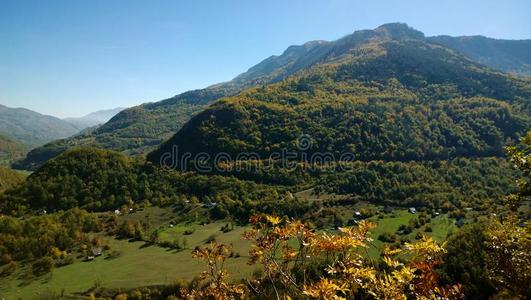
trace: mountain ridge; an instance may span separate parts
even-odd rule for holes
[[[17,140],[29,145],[38,146],[55,139],[68,137],[78,132],[78,128],[71,124],[54,116],[46,115],[24,108],[11,108],[0,104],[0,132]]]
[[[430,41],[430,37],[426,38],[423,33],[403,23],[389,23],[372,30],[360,30],[334,41],[312,41],[299,45],[290,46],[282,54],[270,56],[230,81],[212,85],[204,89],[189,91],[161,101],[142,104],[122,111],[90,134],[51,143],[38,149],[40,156],[30,152],[27,159],[21,163],[20,167],[25,168],[37,166],[47,159],[69,147],[76,146],[88,146],[114,150],[136,155],[142,155],[152,150],[170,137],[184,125],[191,117],[204,109],[210,104],[221,98],[235,95],[248,88],[257,87],[281,81],[297,73],[302,72],[323,61],[333,61],[339,63],[350,56],[354,57],[365,51],[371,55],[377,55],[378,49],[370,47],[371,40],[416,40],[424,42]],[[362,44],[369,46],[358,48]]]
[[[479,35],[469,36],[462,36],[454,37],[446,35],[442,35],[427,38],[432,42],[440,44],[453,49],[462,53],[474,60],[490,67],[496,69],[506,72],[524,76],[531,76],[531,39],[513,40],[499,39],[495,39]]]
[[[121,107],[117,107],[117,108],[101,110],[95,111],[81,117],[75,117],[64,118],[62,119],[72,124],[81,130],[98,125],[105,123],[118,113],[127,108]]]
[[[476,157],[501,156],[507,140],[516,140],[529,126],[531,80],[507,75],[477,63],[460,53],[423,39],[414,31],[398,30],[398,38],[387,38],[387,27],[383,39],[375,40],[374,33],[362,33],[363,39],[353,39],[334,47],[325,60],[283,81],[258,88],[249,89],[235,96],[222,99],[194,117],[167,142],[147,157],[154,163],[159,163],[164,153],[168,153],[176,146],[181,154],[206,153],[213,156],[220,152],[234,156],[241,151],[255,153],[265,157],[274,150],[293,149],[298,135],[312,133],[316,145],[309,154],[320,152],[342,153],[354,149],[356,160],[420,160],[443,159],[450,157]],[[390,115],[394,120],[392,124],[387,121]],[[357,45],[353,50],[346,45]]]

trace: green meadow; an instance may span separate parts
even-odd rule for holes
[[[205,269],[205,265],[202,261],[192,258],[191,249],[172,250],[155,246],[148,246],[143,242],[132,242],[110,238],[105,238],[103,242],[111,247],[110,251],[116,251],[120,253],[116,258],[105,258],[106,254],[91,261],[77,261],[70,265],[54,269],[50,274],[29,280],[20,278],[24,270],[9,277],[3,278],[0,284],[0,298],[11,299],[29,299],[53,293],[70,295],[97,287],[115,289],[164,284],[169,284],[178,279],[191,279]],[[253,268],[247,265],[247,257],[229,258],[226,265],[233,278],[241,278],[252,272]],[[240,228],[226,234],[221,232],[217,237],[220,242],[234,244],[236,249],[244,250],[244,246],[248,244],[239,237],[244,230]],[[200,241],[210,235],[215,225],[219,227],[223,224],[214,224],[204,231],[198,230],[190,236],[190,241]]]
[[[103,243],[109,245],[110,249],[93,261],[84,261],[79,258],[72,264],[55,269],[49,274],[37,278],[25,276],[29,271],[25,268],[20,268],[16,273],[2,279],[0,283],[0,299],[40,299],[52,294],[62,294],[75,297],[76,293],[85,292],[94,288],[119,289],[127,289],[142,286],[169,284],[179,279],[190,280],[206,268],[202,261],[192,258],[191,253],[194,247],[204,245],[213,240],[233,246],[235,257],[229,258],[226,265],[233,279],[238,279],[249,275],[257,268],[247,264],[250,242],[241,238],[247,227],[231,225],[230,221],[220,221],[202,225],[198,223],[182,223],[172,224],[171,213],[168,209],[150,208],[149,209],[122,216],[123,219],[137,218],[150,218],[152,224],[158,228],[160,241],[177,242],[186,248],[179,250],[164,248],[138,241],[119,240],[111,237],[103,237]],[[385,214],[382,219],[375,216],[369,219],[379,225],[371,232],[374,239],[368,250],[369,257],[376,259],[385,244],[377,239],[379,235],[386,232],[395,234],[401,224],[407,225],[410,220],[419,216],[403,210],[396,210],[390,214]],[[448,232],[455,229],[453,221],[443,214],[431,219],[429,223],[434,231],[425,233],[440,241],[444,240]],[[399,237],[407,237],[414,242],[417,232],[424,232],[425,225],[407,234]],[[227,224],[232,230],[224,232],[220,229]],[[111,252],[115,254],[113,258],[107,257]]]

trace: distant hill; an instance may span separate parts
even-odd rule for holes
[[[41,165],[47,160],[69,148],[78,146],[108,149],[119,151],[132,155],[142,155],[154,149],[164,141],[170,138],[193,115],[205,109],[207,105],[223,97],[233,95],[249,86],[244,83],[234,83],[228,82],[203,89],[190,91],[162,101],[144,104],[123,110],[106,123],[90,132],[69,138],[51,142],[28,153],[27,157],[15,165],[16,168],[32,170]]]
[[[274,55],[264,60],[230,81],[210,86],[204,89],[190,91],[162,101],[144,104],[123,110],[108,122],[90,133],[51,143],[29,153],[28,157],[19,164],[19,168],[33,168],[68,148],[75,146],[88,146],[114,150],[134,155],[142,155],[154,149],[169,138],[177,131],[194,115],[202,111],[210,104],[221,98],[233,96],[246,89],[253,87],[258,87],[281,81],[293,75],[301,73],[324,62],[331,64],[340,64],[349,57],[357,57],[366,50],[372,39],[379,40],[383,38],[392,39],[409,39],[427,43],[433,46],[442,43],[439,38],[426,38],[423,33],[400,24],[388,24],[373,30],[360,30],[335,41],[313,41],[297,46],[290,46],[280,55]],[[470,55],[471,62],[483,63],[503,71],[508,70],[521,55],[519,51],[504,51],[501,43],[491,43],[495,50],[478,56]],[[488,61],[496,61],[501,54],[507,57],[515,56],[505,64],[491,65]],[[516,48],[529,49],[527,53],[531,53],[531,49],[526,41],[514,41]]]
[[[81,130],[98,125],[105,123],[125,108],[122,107],[112,109],[96,111],[79,118],[67,118],[62,119],[72,124]]]
[[[32,146],[38,146],[50,141],[71,136],[80,131],[73,125],[65,121],[55,117],[38,113],[24,108],[9,108],[0,104],[0,134],[7,135],[19,141]]]
[[[473,60],[480,63],[495,69],[510,73],[528,76],[531,76],[531,40],[509,40],[495,39],[482,36],[463,36],[459,37],[443,36],[435,36],[428,39],[430,42],[437,43],[460,52],[464,54]]]
[[[25,156],[29,149],[29,147],[9,137],[0,134],[0,166],[4,165],[4,166],[8,165],[15,160],[21,159]]]

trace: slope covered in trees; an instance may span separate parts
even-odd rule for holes
[[[220,98],[234,94],[249,86],[245,83],[232,84],[232,82],[213,86],[204,89],[189,91],[168,99],[157,102],[144,104],[123,110],[106,123],[92,131],[69,138],[53,141],[28,153],[27,157],[19,162],[14,166],[20,169],[34,170],[43,164],[47,160],[56,156],[66,150],[73,147],[93,147],[118,151],[131,155],[141,155],[152,150],[173,135],[193,115],[204,109],[206,105]]]
[[[503,155],[503,146],[517,139],[529,125],[530,98],[531,92],[529,80],[511,77],[484,67],[449,49],[427,42],[421,33],[402,24],[392,24],[370,31],[361,31],[336,42],[311,45],[298,53],[297,64],[281,67],[286,73],[270,69],[254,73],[296,74],[284,80],[282,75],[267,78],[278,83],[247,90],[235,96],[222,99],[197,115],[159,149],[149,155],[150,164],[112,152],[90,149],[79,149],[67,152],[46,164],[31,176],[24,185],[7,193],[3,202],[6,210],[17,210],[24,207],[56,209],[66,209],[77,206],[92,210],[113,210],[125,204],[147,201],[163,205],[194,196],[207,203],[214,201],[220,204],[216,209],[219,216],[229,213],[241,216],[261,205],[262,199],[281,198],[283,186],[292,186],[292,190],[310,186],[336,193],[351,194],[357,199],[400,205],[423,205],[451,209],[483,205],[480,199],[484,194],[497,200],[512,188],[505,180],[514,176],[508,165],[489,158]],[[308,160],[314,154],[330,153],[337,163],[343,153],[350,154],[349,159],[359,161],[352,169],[336,174],[318,169],[300,172],[281,167],[253,172],[219,172],[212,176],[197,175],[163,170],[157,167],[162,157],[176,146],[183,153],[215,155],[222,152],[234,158],[241,152],[256,153],[263,161],[271,154],[285,149],[296,152],[298,162]],[[161,137],[168,133],[155,129],[147,123],[176,128],[181,124],[173,105],[204,105],[220,96],[237,91],[234,85],[227,84],[187,93],[173,99],[144,105],[150,112],[140,108],[126,109],[94,132],[107,132],[110,138],[103,143],[112,143],[121,150],[128,149],[133,141],[146,142],[149,136]],[[496,184],[499,188],[480,183],[482,174],[505,174]],[[325,45],[328,51],[312,64],[306,55]],[[111,137],[117,130],[130,131],[127,144]],[[61,141],[49,145],[56,155],[68,148]],[[96,141],[93,134],[79,135],[76,140]],[[308,145],[302,150],[299,144],[301,135],[307,138]],[[417,178],[422,178],[432,186],[416,184]],[[46,158],[39,148],[30,154]],[[455,173],[456,164],[470,166]],[[462,181],[446,174],[456,174]],[[174,118],[167,118],[164,113],[172,114]],[[389,189],[396,192],[390,198]],[[141,126],[137,119],[144,120]],[[395,172],[403,177],[396,178]]]
[[[422,42],[430,41],[441,42],[436,38],[425,38],[422,32],[409,28],[406,24],[384,24],[374,30],[360,30],[335,41],[313,41],[297,46],[290,46],[280,55],[274,55],[259,63],[230,81],[198,90],[190,91],[162,101],[144,104],[124,110],[104,125],[93,132],[64,140],[55,141],[30,153],[25,160],[17,164],[17,168],[34,169],[50,158],[70,147],[81,146],[88,146],[122,151],[128,154],[142,154],[150,151],[172,136],[177,131],[195,114],[201,111],[209,104],[221,98],[234,95],[247,88],[278,82],[320,64],[338,64],[364,53],[371,55],[368,45],[386,40],[414,40]],[[503,70],[513,69],[512,65],[522,59],[521,50],[529,48],[525,41],[513,41],[515,50],[506,51],[504,46],[495,44],[489,53],[478,55],[468,55],[473,60]],[[459,42],[445,45],[455,49],[452,44],[460,45],[466,42]],[[433,66],[431,72],[433,76],[438,66]],[[443,86],[441,92],[453,87]],[[496,64],[490,64],[490,61],[501,61]],[[457,74],[447,72],[444,76]],[[462,75],[459,79],[468,79]],[[466,47],[461,47],[467,54]]]
[[[235,96],[222,99],[194,117],[167,142],[147,157],[151,162],[182,169],[233,176],[262,183],[297,186],[313,186],[328,192],[353,195],[354,199],[394,205],[417,205],[448,211],[470,207],[482,210],[499,201],[514,188],[512,181],[515,175],[509,164],[497,158],[504,156],[504,146],[515,142],[530,126],[531,82],[527,79],[512,77],[482,66],[454,51],[421,39],[417,31],[398,25],[379,29],[383,34],[376,39],[372,35],[364,42],[356,41],[355,48],[328,53],[329,62],[319,64],[277,83],[247,90]],[[332,161],[336,166],[328,170],[316,165],[315,157]],[[257,168],[230,169],[238,164],[253,165],[257,159],[261,165]],[[341,162],[351,163],[349,170],[335,168]],[[298,161],[299,167],[286,167],[285,161]],[[221,152],[224,156],[222,162],[214,160]],[[206,163],[212,169],[196,168]],[[273,168],[262,168],[273,161]]]
[[[450,50],[428,43],[407,38],[402,40],[383,40],[376,44],[374,40],[335,59],[333,63],[320,65],[298,76],[279,83],[246,91],[236,96],[219,101],[195,117],[172,138],[149,156],[150,161],[159,163],[162,154],[170,152],[175,145],[181,154],[205,152],[212,155],[223,152],[235,157],[241,151],[254,152],[265,158],[272,152],[285,148],[295,152],[297,138],[304,134],[310,135],[311,146],[304,152],[310,155],[317,152],[329,152],[338,155],[349,151],[357,160],[423,160],[444,159],[462,156],[471,157],[500,156],[505,144],[518,138],[529,126],[531,87],[530,81],[511,77],[487,69]]]
[[[74,259],[72,255],[66,255],[74,247],[83,244],[92,245],[88,233],[101,230],[102,225],[95,214],[91,214],[79,209],[74,209],[63,213],[49,215],[33,216],[26,218],[19,218],[8,216],[0,216],[0,265],[4,266],[2,276],[8,275],[17,268],[18,263],[24,263],[33,262],[31,270],[34,275],[38,276],[49,272],[56,264],[60,266],[72,263]]]
[[[23,182],[26,177],[23,173],[0,166],[0,193],[1,193],[8,189],[12,188],[17,185]]]
[[[267,209],[267,206],[278,207],[282,190],[246,181],[219,176],[205,176],[162,169],[140,160],[134,159],[117,152],[90,148],[74,148],[66,151],[48,162],[28,177],[24,183],[6,192],[0,199],[0,212],[14,214],[27,212],[27,209],[65,210],[77,207],[92,211],[106,211],[118,209],[124,205],[131,206],[136,203],[163,205],[182,205],[193,201],[194,205],[217,203],[212,213],[214,218],[227,216],[229,210],[236,216],[240,216],[242,220],[246,220],[250,212],[256,209]],[[298,205],[294,202],[285,205]]]

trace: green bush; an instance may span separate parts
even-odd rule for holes
[[[32,264],[31,268],[33,275],[37,276],[41,276],[50,272],[53,268],[55,263],[54,262],[53,258],[46,256],[38,259]]]

